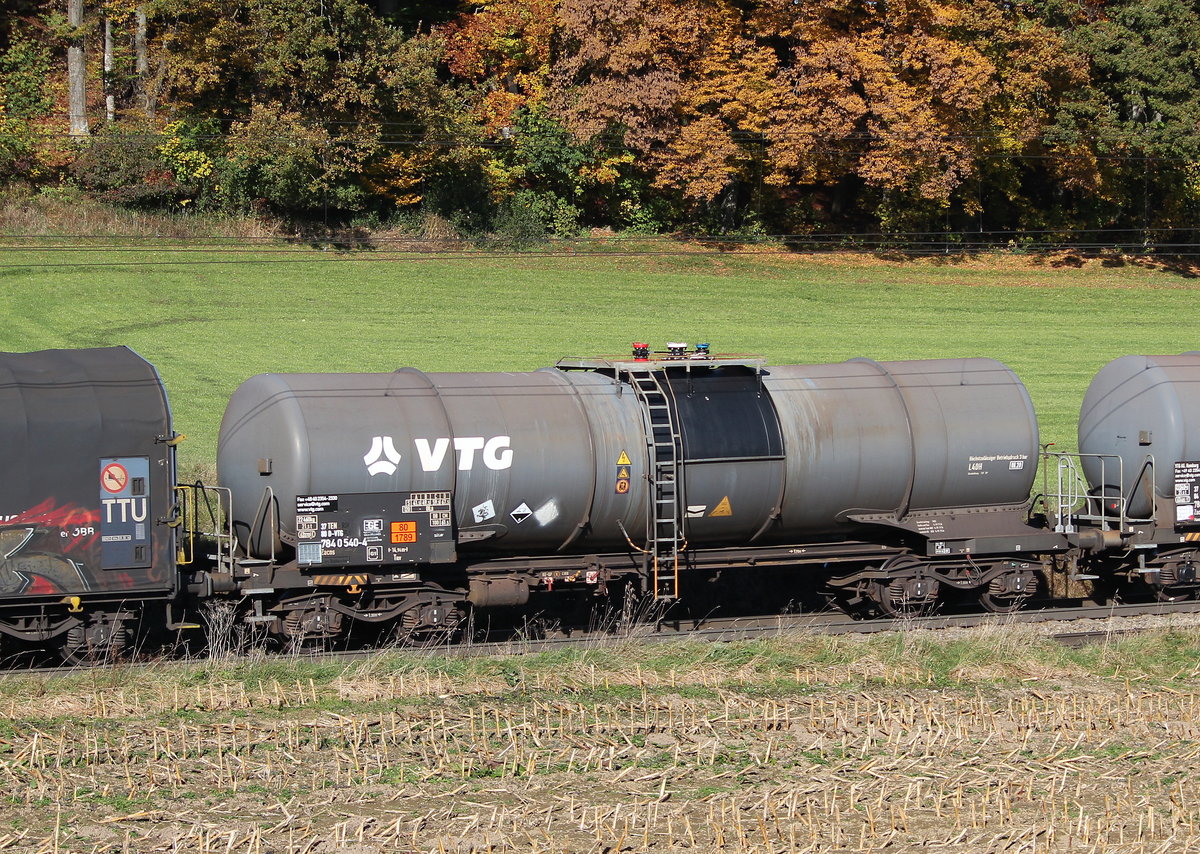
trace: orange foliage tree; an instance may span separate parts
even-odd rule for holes
[[[780,61],[769,125],[770,169],[767,181],[779,187],[830,183],[851,176],[880,191],[885,202],[878,210],[887,226],[891,208],[910,210],[946,209],[956,200],[968,213],[978,200],[962,188],[976,180],[996,154],[1018,155],[1037,143],[1047,123],[1056,88],[1080,83],[1083,69],[1055,32],[1020,13],[1016,6],[983,0],[968,5],[947,0],[837,0],[820,4],[794,3],[790,0],[762,0],[753,17],[752,28],[759,33],[775,32]]]

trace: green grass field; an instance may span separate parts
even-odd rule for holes
[[[155,249],[119,252],[7,249],[0,261],[0,296],[7,308],[0,350],[128,345],[157,365],[171,394],[177,429],[191,437],[180,449],[185,472],[204,472],[211,467],[224,402],[240,382],[255,373],[302,371],[388,371],[405,365],[431,371],[535,369],[566,355],[622,353],[635,338],[661,346],[668,340],[709,341],[717,352],[761,353],[773,364],[837,361],[858,356],[886,359],[986,356],[1006,361],[1026,381],[1038,410],[1045,440],[1072,448],[1078,405],[1091,376],[1107,360],[1123,354],[1177,352],[1200,347],[1192,311],[1200,282],[1172,270],[1132,264],[1057,266],[1046,260],[1004,256],[967,262],[891,261],[864,256],[812,257],[777,254],[737,254],[691,249],[686,254],[480,255],[433,257],[291,250],[247,252]]]
[[[1197,850],[1200,846],[1197,634],[1187,625],[1073,651],[1002,619],[965,637],[906,632],[857,638],[794,637],[751,643],[618,646],[486,659],[392,652],[359,661],[225,660],[65,674],[0,674],[0,766],[13,781],[0,799],[0,850],[115,854],[119,851],[442,853],[681,851],[780,852]],[[717,351],[759,352],[775,363],[975,356],[1001,358],[1026,379],[1048,440],[1071,447],[1079,401],[1095,369],[1120,354],[1200,349],[1191,310],[1200,281],[1139,265],[1062,267],[1032,259],[998,257],[961,264],[759,254],[416,257],[301,252],[82,254],[9,250],[0,258],[1,350],[128,344],[158,366],[171,393],[186,474],[211,471],[224,401],[243,378],[262,371],[525,370],[551,364],[560,356],[626,352],[630,341],[709,340]]]

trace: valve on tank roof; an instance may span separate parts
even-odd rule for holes
[[[648,361],[649,357],[649,346],[647,343],[639,342],[634,342],[632,345],[632,354],[635,361]]]
[[[669,342],[667,345],[669,355],[673,357],[681,357],[685,356],[688,348],[687,342]]]

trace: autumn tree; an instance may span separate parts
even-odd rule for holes
[[[678,191],[683,197],[710,212],[717,208],[723,215],[709,221],[726,227],[734,223],[725,215],[747,205],[746,193],[761,179],[766,135],[769,129],[778,61],[775,50],[755,39],[740,9],[732,4],[709,2],[692,7],[701,32],[696,52],[681,70],[683,85],[674,109],[679,124],[677,133],[653,154],[654,185]]]
[[[53,103],[47,89],[51,66],[49,48],[43,43],[38,41],[27,20],[11,19],[0,30],[0,182],[33,172],[37,160],[38,124],[47,116]]]
[[[981,2],[970,5],[932,0],[867,3],[845,0],[819,4],[796,4],[786,0],[764,0],[756,12],[755,31],[780,34],[773,40],[781,59],[768,133],[772,170],[767,180],[782,188],[858,180],[878,195],[876,210],[886,226],[914,220],[898,213],[946,210],[954,203],[969,211],[979,203],[963,190],[979,180],[981,163],[1000,151],[1012,157],[1038,137],[1047,120],[1045,110],[1055,99],[1051,79],[1069,79],[1078,72],[1060,37],[1023,14],[1019,7]]]
[[[164,46],[167,55],[166,92],[190,122],[213,120],[228,137],[224,160],[230,171],[220,183],[232,201],[250,205],[257,199],[280,210],[359,209],[365,204],[363,174],[382,153],[385,136],[412,132],[400,123],[412,112],[408,93],[397,88],[396,57],[409,54],[402,34],[357,0],[259,0],[250,4],[228,0],[179,0],[173,3]]]
[[[585,138],[572,137],[549,103],[552,51],[559,27],[554,0],[487,0],[441,30],[447,41],[446,64],[471,104],[471,111],[480,132],[478,152],[495,225],[522,219],[530,226],[562,234],[573,234],[586,217],[604,221],[604,197],[617,175],[612,156]]]
[[[477,90],[473,108],[485,130],[497,133],[511,127],[518,109],[536,107],[544,103],[551,66],[551,41],[555,27],[555,0],[485,0],[470,11],[459,16],[439,31],[446,41],[446,62],[448,70],[459,81]]]

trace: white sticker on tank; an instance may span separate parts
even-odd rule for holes
[[[707,505],[688,505],[686,516],[689,518],[693,518],[702,517],[707,510]]]
[[[520,524],[532,515],[533,512],[526,503],[522,503],[509,514],[517,524]]]
[[[472,508],[473,515],[475,523],[481,523],[494,518],[496,514],[492,500],[488,500]]]
[[[998,454],[991,454],[969,455],[968,460],[968,467],[967,472],[968,476],[987,476],[993,468],[990,464],[997,463],[1006,464],[1009,471],[1023,471],[1029,455],[1021,453],[1000,453]]]
[[[545,526],[550,524],[558,518],[559,514],[559,509],[556,501],[552,499],[534,511],[534,515],[536,519],[541,526]]]

